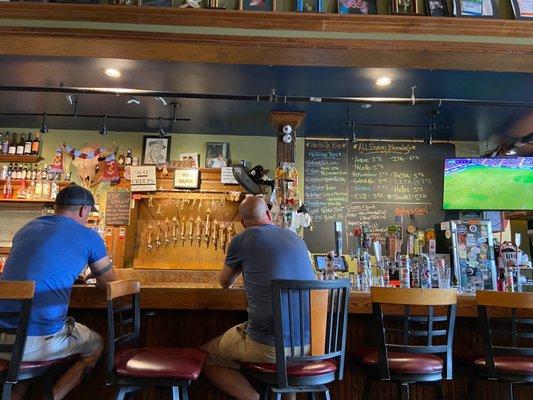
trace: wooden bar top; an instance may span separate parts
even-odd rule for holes
[[[225,289],[214,283],[162,283],[153,282],[141,284],[141,308],[146,309],[204,310],[224,310],[229,311],[236,310],[245,311],[247,306],[244,289],[241,285],[230,289]],[[75,285],[72,293],[70,305],[71,308],[105,308],[105,292],[91,285]],[[370,292],[351,291],[349,314],[371,314]],[[475,295],[459,294],[458,299],[457,316],[462,317],[477,317]]]

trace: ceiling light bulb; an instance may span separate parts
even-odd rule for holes
[[[388,86],[392,83],[392,79],[388,77],[381,77],[375,81],[375,84],[380,87]]]
[[[109,77],[114,78],[120,78],[122,74],[121,73],[119,70],[112,68],[107,68],[102,71]]]

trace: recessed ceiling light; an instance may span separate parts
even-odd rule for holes
[[[107,68],[102,71],[109,77],[114,78],[120,78],[122,74],[121,73],[119,70],[112,68]]]
[[[378,79],[375,82],[376,85],[381,87],[388,86],[392,83],[392,79],[388,77],[382,77]]]

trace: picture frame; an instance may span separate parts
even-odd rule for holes
[[[417,0],[391,0],[391,13],[395,15],[417,15],[418,11]]]
[[[170,161],[171,137],[147,136],[143,136],[143,143],[141,161],[141,165],[157,165],[168,164]]]
[[[192,168],[199,168],[199,154],[197,153],[180,153],[179,156],[179,160],[182,161],[190,161],[192,164]]]
[[[206,149],[205,168],[220,168],[228,165],[230,158],[230,147],[228,142],[206,142]]]
[[[533,0],[511,0],[511,4],[512,6],[515,19],[520,20],[520,19],[525,20],[529,20],[533,19]]]
[[[323,0],[296,0],[295,5],[295,12],[316,13],[320,13],[324,12],[323,5]]]
[[[448,7],[447,2],[446,0],[425,0],[426,5],[427,15],[433,17],[449,17],[450,15]]]
[[[376,0],[338,0],[337,2],[339,14],[357,14],[364,15],[373,14],[377,14],[377,5]]]
[[[497,8],[495,0],[454,0],[454,14],[456,17],[467,18],[498,18]]]
[[[239,10],[254,11],[276,11],[276,0],[239,0]]]

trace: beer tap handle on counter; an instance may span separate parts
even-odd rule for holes
[[[157,221],[157,233],[156,240],[155,245],[156,243],[156,248],[160,247],[162,243],[160,239],[161,229],[161,222],[159,221]]]
[[[213,222],[212,226],[211,235],[211,240],[214,247],[216,249],[218,245],[219,224],[218,220],[215,219]]]
[[[188,223],[188,235],[191,246],[192,245],[193,239],[193,233],[194,221],[192,217],[190,217]]]
[[[170,242],[169,235],[169,220],[167,217],[164,222],[164,243],[166,247]]]
[[[226,243],[226,228],[221,222],[220,226],[219,235],[220,241],[220,245],[223,251],[225,251]]]
[[[152,240],[152,226],[151,222],[148,226],[148,237],[147,250],[150,251],[153,249]]]
[[[181,242],[182,246],[184,246],[185,238],[186,226],[186,222],[185,217],[182,217],[181,224]]]
[[[176,217],[173,217],[172,220],[172,241],[174,245],[176,243],[178,239],[176,234],[177,232],[178,225],[178,221]]]
[[[202,222],[200,217],[198,216],[195,222],[195,232],[196,238],[198,242],[198,245],[202,244],[201,243],[202,236],[201,232],[201,228]]]
[[[204,240],[207,246],[208,245],[209,245],[211,229],[210,231],[211,224],[210,219],[211,210],[208,208],[206,214],[206,219],[204,229]]]
[[[231,242],[231,241],[235,234],[235,230],[234,223],[232,222],[228,225],[227,230],[227,237],[226,241],[225,248],[227,248]]]

